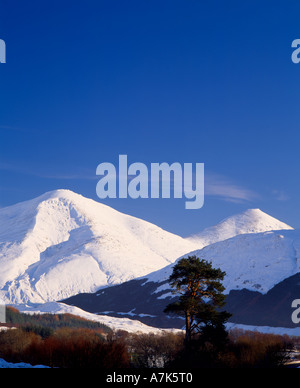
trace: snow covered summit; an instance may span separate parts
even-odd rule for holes
[[[187,253],[184,257],[195,255],[201,259],[212,262],[213,267],[219,268],[226,273],[223,283],[226,296],[226,310],[233,314],[231,323],[259,326],[294,328],[298,326],[291,319],[293,301],[299,298],[300,292],[300,230],[279,230],[256,233],[241,234],[225,240],[207,246],[202,249]],[[106,288],[93,294],[80,294],[63,301],[71,306],[75,306],[92,313],[106,314],[115,317],[124,317],[136,319],[146,324],[159,327],[173,327],[182,328],[182,319],[163,313],[165,307],[176,298],[168,281],[169,277],[172,273],[175,262],[161,269],[142,277],[114,286]]]
[[[119,283],[148,273],[163,267],[172,262],[186,252],[196,248],[195,243],[168,232],[148,222],[119,212],[107,206],[67,190],[56,190],[45,194],[37,198],[8,207],[0,209],[0,291],[0,296],[7,303],[43,302],[62,299],[80,292],[90,292],[107,285]]]
[[[216,225],[205,229],[201,232],[188,238],[189,240],[196,243],[199,247],[204,247],[213,243],[226,240],[227,239],[242,234],[258,233],[275,230],[290,230],[294,229],[290,226],[265,213],[259,209],[249,209],[244,212],[227,218]]]
[[[39,303],[61,300],[83,292],[94,292],[100,288],[121,283],[132,279],[141,277],[172,264],[180,257],[218,241],[224,241],[233,236],[282,229],[292,229],[291,227],[258,210],[249,210],[239,215],[231,217],[191,238],[184,238],[166,231],[148,222],[119,212],[110,207],[67,190],[56,190],[44,194],[34,199],[0,209],[0,300],[10,304]]]

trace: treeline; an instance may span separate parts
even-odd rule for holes
[[[48,337],[44,339],[33,332],[25,331],[21,329],[12,329],[0,333],[0,357],[10,362],[25,362],[34,365],[40,364],[60,368],[165,368],[177,369],[204,368],[279,368],[284,366],[288,358],[287,351],[292,347],[291,339],[280,336],[247,332],[230,333],[228,342],[224,348],[217,350],[211,343],[201,344],[194,341],[188,350],[184,344],[184,335],[166,332],[161,334],[135,334],[120,332],[110,334],[105,337],[94,329],[82,329],[60,328]]]
[[[39,364],[52,367],[67,368],[108,368],[127,367],[129,364],[129,356],[127,347],[122,339],[113,338],[113,332],[110,328],[103,324],[85,319],[71,314],[34,314],[32,315],[21,313],[16,309],[11,307],[7,307],[6,314],[6,325],[8,329],[0,332],[0,357],[9,362],[23,362],[35,365]]]
[[[21,329],[11,329],[4,332],[0,332],[0,357],[9,362],[17,363],[22,362],[28,363],[32,365],[43,365],[51,367],[66,368],[121,368],[129,366],[129,358],[126,345],[121,341],[109,341],[94,329],[82,329],[60,328],[48,337],[43,339],[41,336],[29,331],[25,331]]]
[[[289,359],[289,354],[297,341],[287,336],[268,334],[234,329],[228,333],[228,337],[224,343],[206,340],[204,341],[200,337],[191,341],[188,346],[185,343],[183,334],[166,333],[161,335],[147,334],[128,334],[127,341],[131,349],[131,366],[139,368],[160,368],[162,367],[175,369],[182,368],[277,368],[284,367]]]
[[[105,334],[111,333],[112,332],[111,328],[99,322],[91,321],[84,318],[67,313],[61,314],[52,314],[48,313],[38,314],[31,314],[21,313],[15,308],[8,306],[6,308],[6,326],[21,328],[26,331],[38,334],[45,338],[51,335],[59,328],[66,328],[97,329]]]
[[[288,358],[288,353],[293,347],[297,341],[290,337],[239,330],[231,330],[225,340],[220,341],[215,337],[211,339],[207,336],[196,336],[187,346],[184,332],[174,332],[164,331],[160,334],[154,334],[130,333],[123,331],[114,332],[103,325],[67,314],[56,315],[50,314],[31,315],[21,314],[16,309],[8,309],[7,319],[14,328],[0,332],[0,357],[10,362],[25,362],[34,365],[40,364],[52,367],[65,368],[170,368],[176,369],[191,368],[276,368],[284,366]],[[44,332],[47,328],[52,329],[48,333]]]

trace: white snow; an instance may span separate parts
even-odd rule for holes
[[[30,314],[41,314],[45,313],[62,314],[67,313],[75,315],[90,320],[102,323],[114,330],[125,330],[123,331],[138,333],[136,332],[145,333],[160,333],[166,331],[179,331],[176,329],[160,329],[146,325],[137,320],[132,320],[128,318],[122,318],[112,317],[105,315],[99,315],[87,312],[77,307],[64,304],[65,303],[53,302],[47,302],[47,303],[32,305],[14,305],[20,312]]]
[[[200,251],[196,251],[191,253],[199,257],[212,262],[214,267],[218,267],[227,273],[222,284],[225,286],[226,291],[245,288],[249,290],[257,291],[265,293],[278,283],[300,271],[300,251],[295,248],[299,245],[300,231],[296,230],[290,230],[288,231],[279,231],[241,235],[232,238],[206,247]]]
[[[0,209],[0,263],[1,267],[0,280],[0,298],[6,303],[41,303],[66,298],[81,292],[93,292],[102,287],[123,282],[146,274],[163,267],[176,260],[178,256],[198,247],[195,243],[168,232],[148,222],[119,212],[107,206],[67,190],[57,190],[43,195],[35,199],[5,208]]]
[[[33,366],[29,364],[21,362],[19,363],[12,363],[8,362],[3,359],[0,358],[0,369],[17,368],[49,368],[49,367],[41,365],[35,365]]]
[[[200,250],[193,251],[179,258],[186,257],[194,255],[202,259],[212,262],[213,267],[219,268],[226,273],[223,283],[226,293],[233,289],[246,289],[265,293],[278,283],[300,271],[300,230],[283,230],[277,231],[239,235],[229,239],[212,244]],[[160,270],[154,272],[144,277],[146,281],[161,282],[167,280],[172,273],[175,262]],[[167,285],[162,285],[157,292],[168,288]]]
[[[219,241],[223,241],[229,238],[242,234],[257,233],[276,230],[289,230],[293,229],[292,227],[283,222],[282,222],[258,209],[248,209],[247,211],[227,218],[216,225],[205,229],[199,233],[188,237],[188,240],[196,242],[199,248],[201,248]]]
[[[23,305],[16,306],[21,312],[31,314],[53,313],[60,314],[67,313],[79,316],[86,319],[102,323],[114,330],[124,330],[130,333],[153,333],[158,334],[164,332],[180,332],[180,329],[160,329],[146,325],[137,320],[133,320],[126,318],[117,318],[104,315],[100,315],[89,313],[74,306],[70,306],[62,303],[52,302],[34,306],[21,306]],[[281,335],[286,334],[292,336],[300,336],[300,327],[292,328],[261,326],[237,324],[235,323],[227,323],[226,326],[227,330],[238,328],[245,330],[262,332],[263,333],[279,334]],[[183,329],[184,331],[184,324]]]
[[[219,267],[227,273],[224,282],[226,290],[246,288],[264,293],[277,283],[299,271],[300,245],[299,231],[257,209],[251,209],[227,219],[189,238],[183,238],[168,232],[148,222],[119,212],[107,206],[67,190],[56,190],[29,201],[23,202],[0,210],[0,300],[5,303],[23,307],[20,311],[69,312],[98,320],[116,329],[147,332],[157,330],[134,320],[89,314],[77,308],[54,302],[82,292],[94,292],[102,287],[120,283],[135,278],[143,278],[147,281],[159,282],[167,280],[177,259],[193,255],[212,261],[214,267]],[[160,298],[170,297],[170,292],[165,284],[156,292],[166,290]]]
[[[247,325],[231,323],[227,323],[226,325],[226,329],[229,330],[236,329],[234,328],[241,329],[247,331],[251,331],[268,334],[286,335],[291,336],[300,336],[300,327],[292,328],[277,327],[261,326]]]

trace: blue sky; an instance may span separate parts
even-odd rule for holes
[[[0,64],[0,207],[7,206],[59,188],[69,189],[99,201],[96,194],[96,166],[103,162],[117,163],[119,154],[127,154],[129,162],[205,163],[205,204],[200,210],[184,210],[185,199],[108,199],[103,202],[121,211],[147,220],[180,235],[190,235],[227,217],[250,208],[258,208],[295,227],[300,227],[300,185],[299,181],[300,157],[299,151],[300,129],[299,113],[300,99],[300,66],[291,61],[291,42],[300,36],[300,1],[179,1],[175,0],[127,1],[56,1],[0,1],[0,39],[5,40],[7,48],[7,64]]]

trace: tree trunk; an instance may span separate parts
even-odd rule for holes
[[[186,321],[186,326],[185,343],[188,344],[189,344],[191,339],[191,324],[192,324],[191,320],[191,316],[187,311],[185,315]]]

